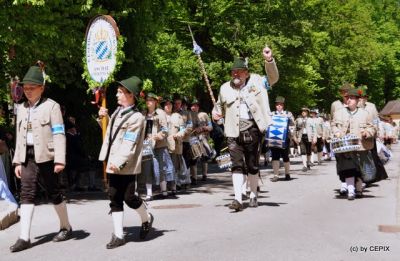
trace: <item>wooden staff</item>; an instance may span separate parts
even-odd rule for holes
[[[215,107],[216,102],[211,86],[209,82],[208,76],[206,72],[204,64],[201,57],[200,53],[196,53],[202,74],[203,76],[207,87],[213,104]],[[197,44],[194,38],[190,25],[188,25],[189,30],[193,41],[193,45]]]

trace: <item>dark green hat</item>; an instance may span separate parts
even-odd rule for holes
[[[354,86],[352,84],[348,83],[344,83],[343,85],[339,87],[339,90],[342,91],[347,91],[351,89],[354,89]]]
[[[196,99],[198,98],[193,98],[192,102],[191,100],[191,105],[197,104],[198,105],[201,103]]]
[[[25,75],[22,82],[24,84],[31,84],[44,85],[45,83],[44,74],[40,67],[36,66],[31,66],[28,71]]]
[[[168,102],[172,103],[173,101],[173,97],[172,99],[171,95],[165,95],[167,96],[163,97],[161,103],[160,101],[161,105],[162,106],[163,106]]]
[[[357,88],[358,89],[353,89],[355,88],[348,90],[348,94],[346,95],[350,96],[354,96],[359,98],[361,96],[362,92],[362,90]]]
[[[281,96],[277,96],[275,100],[275,103],[284,103],[285,102],[285,98]]]
[[[141,93],[142,85],[142,80],[136,76],[133,76],[129,78],[118,82],[118,83],[124,87],[131,93],[135,96],[139,95],[140,91]]]
[[[234,60],[234,62],[232,66],[231,70],[240,69],[244,69],[248,70],[248,62],[246,58],[240,57],[235,57]]]
[[[146,94],[146,99],[151,98],[152,98],[158,101],[159,99],[159,97],[155,94],[150,92]]]

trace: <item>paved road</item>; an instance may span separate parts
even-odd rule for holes
[[[146,241],[139,241],[139,217],[130,209],[126,211],[124,224],[126,228],[128,242],[125,246],[109,251],[104,247],[111,237],[112,229],[111,216],[107,215],[108,202],[103,194],[83,194],[74,196],[69,205],[70,217],[74,230],[74,239],[60,243],[49,242],[58,226],[56,215],[51,205],[40,205],[35,210],[31,236],[35,246],[23,252],[11,254],[8,249],[18,236],[19,226],[15,225],[4,231],[0,231],[0,260],[58,260],[189,260],[360,260],[400,260],[400,234],[379,232],[380,225],[386,231],[400,226],[399,174],[400,144],[393,147],[395,158],[386,165],[390,178],[366,189],[364,198],[351,201],[337,197],[338,179],[335,173],[335,162],[326,162],[321,166],[315,166],[310,173],[302,174],[300,159],[294,159],[292,169],[292,180],[273,183],[268,180],[272,171],[268,168],[262,170],[264,184],[261,188],[258,209],[246,208],[243,212],[233,213],[227,207],[233,198],[230,177],[227,173],[212,173],[208,182],[179,195],[177,199],[160,200],[151,202],[150,208],[155,217],[154,230]]]

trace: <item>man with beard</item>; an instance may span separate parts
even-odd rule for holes
[[[257,207],[257,191],[259,167],[258,166],[258,161],[260,146],[264,133],[271,121],[270,111],[268,97],[267,88],[277,82],[279,75],[270,47],[264,47],[262,54],[265,60],[265,69],[268,77],[263,77],[257,74],[250,74],[247,59],[241,57],[235,58],[231,71],[231,75],[232,79],[221,86],[218,100],[213,109],[212,113],[213,119],[217,121],[224,117],[225,125],[224,131],[227,138],[228,147],[232,163],[231,167],[233,184],[235,198],[228,208],[238,211],[243,210],[242,199],[242,186],[247,174],[249,185],[251,190],[249,207]]]

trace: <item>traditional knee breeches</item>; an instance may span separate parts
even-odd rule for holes
[[[123,201],[131,208],[136,209],[140,207],[142,203],[142,199],[135,194],[135,183],[136,175],[127,175],[109,174],[109,195],[111,212],[116,212],[123,211]]]
[[[242,131],[238,138],[228,137],[227,141],[230,154],[232,162],[232,173],[241,173],[257,175],[259,171],[258,162],[259,152],[262,135],[256,126],[254,126],[249,129],[245,135]]]
[[[35,160],[34,150],[33,146],[28,146],[26,156],[27,158],[25,163],[21,165],[21,204],[34,204],[38,189],[39,185],[48,195],[52,201],[53,204],[57,205],[61,203],[64,199],[63,195],[59,189],[58,174],[54,174],[54,162],[50,161],[42,163],[36,163]]]

